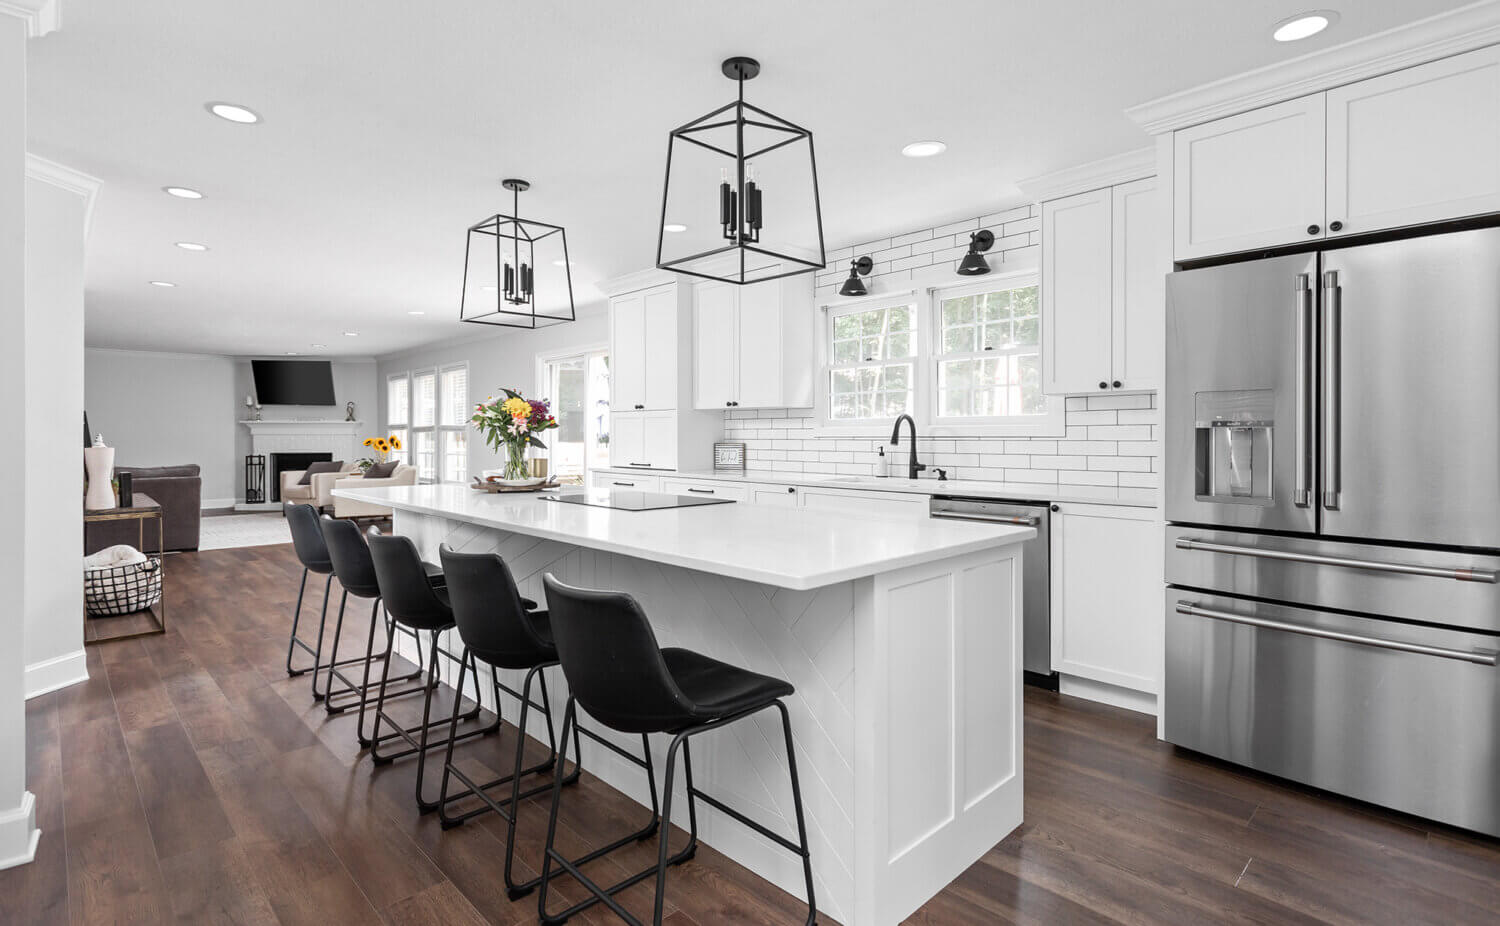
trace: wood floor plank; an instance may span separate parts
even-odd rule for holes
[[[279,920],[266,894],[251,872],[246,856],[237,840],[231,839],[162,861],[163,875],[170,887],[171,901],[176,920],[182,926],[222,926],[277,926]]]
[[[27,705],[27,788],[35,795],[36,823],[42,834],[33,863],[0,871],[0,923],[33,924],[37,926],[53,926],[69,922],[69,900],[66,873],[66,843],[61,764],[61,735],[57,717],[59,698],[53,693],[32,699]]]
[[[66,848],[71,921],[76,926],[148,926],[170,922],[173,916],[167,886],[159,870],[145,817],[138,805],[109,816],[98,816],[79,823],[68,822]]]
[[[176,721],[125,734],[136,782],[159,860],[170,859],[180,854],[211,850],[218,844],[234,836],[234,832],[221,807],[215,792],[184,729]]]
[[[447,882],[439,882],[413,896],[395,902],[382,910],[382,917],[389,926],[486,926],[487,922],[455,886]]]

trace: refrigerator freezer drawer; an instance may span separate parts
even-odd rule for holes
[[[1301,603],[1311,607],[1344,610],[1500,634],[1500,556],[1449,552],[1168,525],[1166,532],[1166,581],[1170,584],[1229,594]]]
[[[1310,785],[1452,825],[1500,836],[1500,789],[1495,786],[1496,767],[1500,767],[1500,671],[1494,664],[1500,637],[1428,628],[1167,588],[1164,737],[1173,744]]]

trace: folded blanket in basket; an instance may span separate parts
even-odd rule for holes
[[[89,556],[84,557],[84,570],[104,569],[120,566],[141,564],[147,562],[148,557],[131,546],[122,544],[109,547]]]

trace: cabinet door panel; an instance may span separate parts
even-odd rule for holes
[[[655,492],[660,490],[660,477],[634,473],[599,472],[592,475],[590,481],[590,488],[605,490],[630,490],[646,492]]]
[[[1163,644],[1160,599],[1163,582],[1163,536],[1154,510],[1073,504],[1064,506],[1052,516],[1050,532],[1053,669],[1065,674],[1150,693],[1157,693]]]
[[[678,400],[677,329],[677,294],[674,285],[650,291],[644,294],[644,325],[643,352],[641,362],[643,369],[643,403],[648,410],[676,409]]]
[[[610,437],[610,465],[617,467],[624,467],[648,463],[645,451],[644,413],[632,411],[611,412]]]
[[[797,507],[799,503],[795,487],[787,486],[758,486],[751,489],[749,495],[749,501],[753,504],[786,507]]]
[[[1500,210],[1500,47],[1491,47],[1328,91],[1328,220],[1341,222],[1340,236]]]
[[[677,422],[676,413],[671,411],[654,411],[643,414],[643,437],[645,461],[653,468],[664,469],[675,469],[677,465]]]
[[[1041,309],[1044,393],[1061,394],[1096,391],[1111,377],[1111,319],[1112,256],[1111,191],[1107,188],[1043,203],[1042,239]]]
[[[732,285],[719,283],[708,283],[695,286],[695,343],[694,358],[695,380],[695,407],[702,409],[722,409],[735,400],[736,360],[736,296]]]
[[[719,499],[727,499],[737,502],[748,502],[749,493],[747,486],[734,484],[699,480],[662,479],[660,489],[664,493],[691,497],[696,496]]]
[[[783,396],[781,280],[740,286],[737,325],[737,387],[735,401],[743,407],[782,407],[785,403]]]
[[[801,507],[876,517],[909,518],[913,517],[928,518],[928,496],[866,491],[850,491],[803,486],[798,493],[801,497]]]
[[[1168,234],[1163,198],[1153,177],[1113,187],[1112,380],[1119,381],[1124,389],[1147,389],[1161,386],[1164,361],[1165,275],[1169,268]]]
[[[645,300],[643,295],[636,293],[613,300],[611,306],[612,346],[612,404],[615,409],[629,410],[644,407],[646,398],[646,349],[647,345]]]
[[[1174,136],[1174,257],[1183,260],[1318,239],[1324,236],[1325,94],[1316,94],[1176,132]]]

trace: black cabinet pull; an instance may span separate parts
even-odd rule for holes
[[[1340,221],[1336,220],[1331,222],[1329,226],[1330,231],[1337,232],[1341,231],[1345,225]]]
[[[612,484],[617,486],[632,487],[636,484],[632,482],[628,482],[614,481]]]
[[[1320,230],[1320,226],[1316,224],[1312,224],[1307,227],[1307,231],[1309,235],[1314,235],[1318,234]]]
[[[727,401],[724,403],[726,407],[732,406],[734,403],[731,401]]]
[[[796,491],[795,486],[789,486],[787,490],[789,493],[793,493]]]
[[[1060,506],[1055,504],[1050,506],[1050,511],[1055,512],[1060,511]]]
[[[715,494],[715,490],[699,488],[688,487],[687,491],[694,493],[705,494]]]
[[[1108,388],[1108,383],[1105,381],[1099,381],[1099,389],[1103,390]]]
[[[1122,388],[1122,381],[1114,380],[1112,383],[1112,387],[1117,389]]]
[[[642,404],[636,404],[632,407],[637,410],[641,410],[646,407]]]

